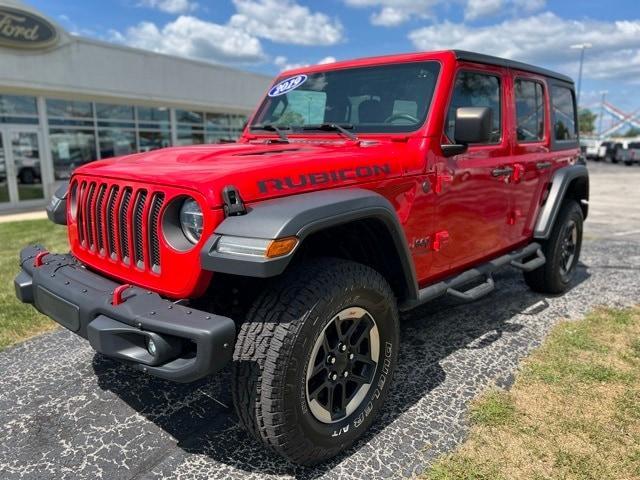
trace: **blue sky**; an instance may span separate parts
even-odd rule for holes
[[[287,0],[26,0],[75,34],[172,54],[197,58],[272,75],[287,67],[382,54],[448,48],[460,48],[512,58],[552,68],[577,78],[579,50],[569,48],[574,44],[589,43],[593,46],[586,51],[581,103],[596,110],[602,91],[606,90],[608,99],[623,110],[630,111],[640,108],[640,4],[638,0],[611,1],[491,0],[327,0],[321,1]]]

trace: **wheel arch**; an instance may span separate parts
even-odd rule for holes
[[[227,217],[216,229],[214,234],[205,244],[201,253],[201,265],[207,270],[252,277],[267,278],[279,275],[291,265],[311,256],[326,255],[358,261],[379,271],[389,282],[398,298],[404,300],[417,298],[417,286],[413,263],[403,231],[394,208],[388,200],[378,193],[369,190],[353,188],[310,193],[259,202],[248,206],[247,215]],[[223,235],[268,239],[274,239],[295,236],[299,239],[299,246],[289,255],[272,259],[252,258],[223,254],[216,251],[216,243]],[[357,242],[353,240],[356,232],[361,235]]]
[[[552,229],[563,203],[567,199],[572,199],[576,201],[581,209],[585,220],[588,214],[589,186],[589,177],[587,167],[579,164],[569,166],[558,169],[553,175],[547,199],[542,207],[537,220],[534,232],[534,238],[543,240],[549,238]]]

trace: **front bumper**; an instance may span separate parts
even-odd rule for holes
[[[113,292],[120,285],[85,268],[70,254],[47,254],[41,257],[40,267],[35,265],[35,257],[45,249],[31,245],[20,252],[21,271],[14,281],[17,296],[22,302],[33,304],[38,310],[66,328],[87,339],[95,350],[107,356],[122,360],[142,371],[158,377],[180,382],[190,382],[221,370],[232,357],[236,332],[235,323],[229,318],[175,304],[153,292],[136,287],[128,288],[123,295],[123,302],[117,305],[112,304]],[[156,355],[151,355],[146,347],[150,338],[156,346]]]

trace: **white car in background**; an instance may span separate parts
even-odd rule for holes
[[[584,139],[580,141],[583,153],[587,159],[592,160],[598,161],[603,159],[606,152],[606,148],[601,146],[601,141],[592,139]]]

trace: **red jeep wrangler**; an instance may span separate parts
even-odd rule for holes
[[[339,453],[365,432],[381,409],[397,362],[399,313],[446,294],[470,302],[494,290],[493,271],[508,264],[523,271],[526,283],[538,292],[561,293],[569,287],[576,272],[588,202],[588,172],[580,162],[574,86],[569,77],[521,63],[462,51],[447,51],[372,58],[310,67],[284,73],[269,90],[237,144],[169,148],[85,165],[75,171],[68,186],[58,190],[47,210],[52,221],[68,226],[71,254],[53,254],[36,245],[21,251],[22,271],[15,280],[17,296],[87,340],[101,354],[124,361],[145,374],[187,383],[218,371],[231,361],[233,397],[240,422],[256,439],[293,462],[311,465]]]

